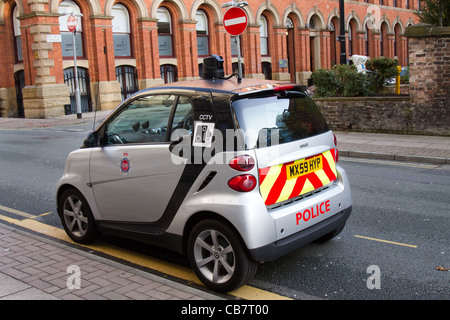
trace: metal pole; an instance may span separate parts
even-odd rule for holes
[[[242,68],[241,57],[240,40],[240,36],[235,36],[236,40],[238,55],[238,71],[239,79],[242,79]]]
[[[339,0],[340,29],[339,42],[340,40],[340,63],[341,65],[346,64],[346,58],[345,37],[345,15],[344,4],[344,0]]]
[[[77,57],[76,48],[76,28],[73,32],[73,45],[74,65],[74,70],[75,90],[75,96],[76,106],[77,118],[80,119],[82,118],[81,104],[81,100],[79,87],[77,69],[77,64],[76,55]]]

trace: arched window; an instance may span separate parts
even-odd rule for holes
[[[112,8],[112,16],[114,17],[112,20],[113,42],[114,44],[114,55],[117,57],[131,57],[131,50],[130,23],[129,14],[127,9],[124,5],[120,4],[115,4]]]
[[[199,9],[196,13],[196,17],[197,25],[196,23],[197,44],[198,56],[205,56],[209,55],[209,50],[208,27],[208,20],[207,16],[204,11],[200,10]]]
[[[158,30],[158,38],[159,56],[173,57],[172,32],[172,25],[170,12],[164,7],[160,7],[157,12],[157,16],[158,20],[157,24]]]
[[[348,55],[351,56],[353,55],[353,41],[352,32],[352,28],[351,24],[349,24],[348,31],[348,51],[349,51]]]
[[[170,83],[178,81],[178,73],[176,65],[166,64],[165,65],[161,65],[160,68],[161,78],[163,79],[164,83]]]
[[[384,21],[381,25],[380,30],[380,56],[384,56],[388,54],[387,45],[387,25]]]
[[[73,47],[72,32],[69,31],[67,27],[67,20],[69,15],[66,13],[81,13],[80,9],[76,3],[70,0],[65,0],[60,3],[58,9],[58,13],[63,14],[59,17],[60,31],[62,41],[61,45],[62,49],[62,57],[73,57]],[[83,51],[82,30],[81,19],[77,16],[76,41],[76,53],[77,57],[83,57]]]
[[[15,45],[15,54],[16,62],[24,61],[23,60],[22,47],[21,38],[20,21],[18,20],[19,12],[18,8],[19,7],[15,6],[12,17],[13,21]]]
[[[357,51],[357,45],[355,40],[356,38],[356,29],[357,31],[356,20],[354,19],[350,19],[348,29],[348,38],[349,52],[349,56],[351,56],[355,54],[359,54]]]
[[[268,34],[268,28],[267,19],[262,15],[261,14],[260,21],[260,41],[261,55],[264,56],[268,56],[269,54]]]
[[[137,75],[137,71],[135,67],[126,65],[116,67],[116,80],[120,83],[121,87],[121,93],[122,101],[128,98],[138,90]]]
[[[364,44],[365,42],[364,50],[365,50],[364,52],[365,56],[369,56],[369,29],[366,23],[365,27],[364,42],[365,40]]]

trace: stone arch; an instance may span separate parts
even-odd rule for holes
[[[190,13],[190,20],[195,21],[196,17],[196,13],[199,8],[202,4],[205,5],[210,8],[214,15],[214,21],[220,24],[223,22],[223,16],[221,6],[216,0],[211,0],[207,2],[203,0],[196,0],[192,5]]]
[[[280,18],[280,15],[277,9],[270,1],[266,1],[261,4],[258,8],[255,15],[255,21],[257,21],[258,22],[263,12],[268,12],[271,16],[274,22],[274,26],[283,26],[283,24]]]
[[[392,30],[395,31],[395,28],[397,24],[400,26],[400,32],[402,35],[405,31],[405,27],[402,22],[400,18],[399,17],[398,15],[394,20],[392,26]]]
[[[160,5],[166,2],[170,3],[175,7],[178,12],[179,16],[179,20],[188,20],[189,18],[188,10],[187,10],[186,6],[183,1],[179,0],[155,0],[152,4],[150,8],[150,18],[158,19],[157,18],[157,11]]]
[[[314,6],[314,8],[313,8],[308,12],[306,20],[308,24],[313,15],[314,16],[317,16],[320,25],[315,27],[317,28],[315,29],[324,29],[326,26],[325,20],[323,14],[317,7],[318,6]]]
[[[292,5],[287,8],[286,9],[283,14],[282,19],[283,27],[285,24],[285,22],[288,17],[293,18],[295,19],[298,26],[299,27],[304,27],[305,25],[305,20],[301,12],[293,2]]]
[[[394,31],[391,29],[392,25],[386,15],[384,14],[380,19],[379,23],[377,27],[378,27],[378,31],[379,30],[381,29],[381,25],[384,23],[386,23],[388,29],[387,30],[386,29],[387,33],[391,33]]]
[[[142,0],[131,0],[131,1],[134,5],[138,14],[138,18],[144,18],[148,17],[148,13],[146,3]],[[112,8],[117,2],[120,2],[120,0],[106,0],[104,8],[104,12],[105,16],[111,16]]]
[[[327,27],[331,25],[332,20],[335,18],[340,19],[339,12],[339,10],[335,7],[329,14],[328,16],[326,25]]]
[[[88,1],[72,0],[78,3],[77,4],[82,8],[84,4],[85,6],[86,4],[89,9],[90,16],[91,15],[101,15],[102,13],[101,7],[98,1],[99,0],[90,0]],[[49,0],[49,5],[50,13],[58,13],[58,8],[61,1],[62,0]]]
[[[345,22],[346,29],[347,31],[351,20],[353,19],[356,21],[356,25],[357,29],[354,31],[359,32],[360,32],[363,30],[360,18],[359,17],[353,9],[348,15],[346,19],[346,24]]]

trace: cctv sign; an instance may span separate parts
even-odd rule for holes
[[[248,19],[246,14],[244,10],[238,7],[232,7],[228,9],[224,15],[223,21],[225,30],[232,36],[237,36],[243,33],[246,28],[248,24]]]

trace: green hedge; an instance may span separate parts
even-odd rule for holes
[[[366,63],[367,74],[358,72],[354,65],[335,65],[331,70],[327,69],[319,69],[312,73],[311,77],[314,85],[315,85],[314,96],[319,97],[324,97],[341,96],[345,97],[356,96],[367,96],[381,93],[384,91],[389,79],[395,78],[397,72],[396,68],[397,64],[397,60],[390,59],[385,57],[370,59]]]

